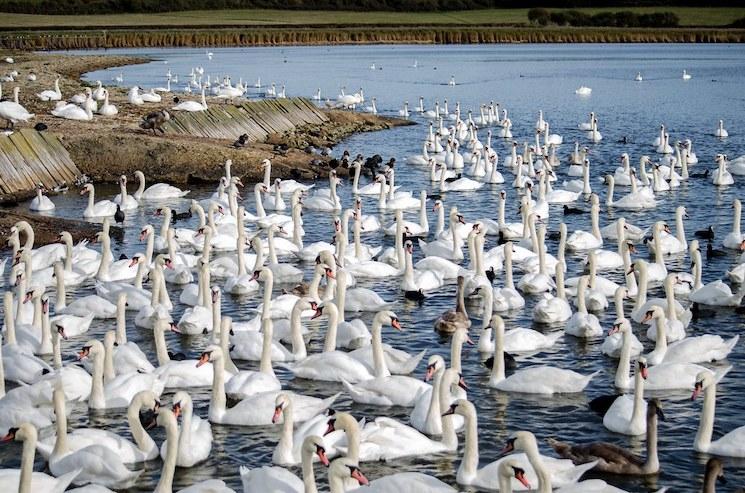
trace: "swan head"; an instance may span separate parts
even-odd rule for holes
[[[198,360],[196,365],[197,369],[207,363],[215,361],[223,357],[222,351],[220,347],[216,345],[209,345],[206,349],[201,355]]]
[[[524,469],[520,467],[520,463],[512,458],[499,462],[498,473],[503,478],[510,479],[514,478],[529,490],[533,489],[530,484],[525,475],[526,474]]]
[[[515,451],[521,451],[526,452],[529,450],[537,450],[537,441],[534,434],[528,431],[517,431],[509,437],[500,455],[504,456]]]
[[[713,374],[709,371],[700,371],[696,377],[694,388],[691,398],[691,400],[695,400],[703,391],[707,387],[714,382]]]
[[[17,427],[13,427],[9,429],[7,434],[0,439],[0,442],[21,441],[29,440],[34,442],[37,440],[38,434],[36,427],[30,423],[24,423]]]
[[[275,406],[274,413],[272,419],[272,423],[274,424],[278,423],[280,418],[287,407],[291,405],[290,395],[286,393],[281,393],[276,396],[275,402]]]
[[[83,186],[80,192],[80,195],[84,195],[88,193],[90,193],[94,191],[94,188],[92,184],[88,183]]]
[[[659,306],[655,306],[646,312],[642,320],[642,323],[646,323],[650,321],[655,318],[664,318],[665,314],[664,310]]]
[[[329,409],[329,418],[327,421],[327,428],[323,435],[325,436],[337,430],[347,432],[355,428],[359,428],[359,424],[352,415],[346,412],[336,412],[332,409]]]
[[[637,361],[637,370],[645,381],[648,377],[648,366],[646,358],[642,357],[639,357]]]
[[[614,334],[626,332],[632,330],[628,319],[624,318],[620,320],[617,320],[608,332],[609,337]]]
[[[424,381],[426,382],[432,379],[435,374],[441,369],[445,369],[446,365],[443,357],[439,355],[432,355],[428,360]]]
[[[329,477],[342,479],[351,478],[358,482],[362,486],[368,485],[370,483],[358,466],[356,461],[346,458],[339,458],[334,460],[329,467]]]
[[[329,461],[326,453],[326,449],[322,438],[315,435],[308,435],[303,441],[301,455],[311,455],[315,454],[323,465],[329,467]]]
[[[102,354],[104,350],[102,343],[98,340],[92,339],[87,342],[81,349],[78,353],[78,360],[82,360],[88,357],[94,358]]]
[[[448,410],[443,413],[442,416],[445,416],[457,414],[466,417],[474,415],[476,411],[474,405],[469,401],[465,399],[459,399],[452,403]]]
[[[374,318],[385,325],[389,325],[395,329],[401,331],[402,327],[397,316],[394,312],[387,310],[378,312]]]

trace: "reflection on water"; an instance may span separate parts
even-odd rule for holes
[[[538,110],[543,109],[553,131],[565,137],[559,155],[567,156],[576,138],[591,147],[592,185],[604,204],[605,191],[599,177],[614,170],[621,152],[629,152],[635,164],[643,153],[654,154],[650,144],[660,123],[666,123],[673,139],[691,138],[701,163],[694,169],[714,168],[713,155],[722,151],[732,157],[745,153],[740,136],[745,130],[741,113],[745,66],[744,47],[727,45],[625,46],[604,45],[407,47],[403,46],[216,49],[210,62],[201,50],[126,50],[152,55],[159,60],[145,65],[91,73],[87,78],[107,82],[122,70],[126,85],[161,86],[167,69],[180,76],[182,85],[192,66],[204,66],[206,74],[285,84],[289,95],[313,95],[319,86],[324,96],[335,97],[343,84],[350,93],[363,86],[368,98],[375,96],[383,113],[394,114],[406,99],[412,108],[421,94],[430,108],[435,99],[478,111],[478,105],[493,99],[509,110],[516,140],[531,141]],[[520,368],[543,363],[587,373],[601,371],[582,395],[546,397],[503,394],[487,387],[488,374],[475,347],[464,346],[463,371],[479,414],[479,445],[482,465],[497,458],[506,437],[516,429],[529,429],[538,435],[544,453],[549,451],[543,439],[551,436],[572,441],[607,440],[645,454],[644,444],[637,439],[611,434],[587,407],[589,399],[612,391],[615,362],[600,355],[601,340],[581,341],[565,335],[551,350],[519,359]],[[661,394],[668,421],[660,424],[660,475],[655,478],[604,478],[630,491],[645,491],[671,485],[676,492],[698,489],[706,457],[691,450],[702,402],[691,403],[687,392]],[[240,490],[238,467],[270,465],[279,430],[213,426],[214,442],[210,459],[194,468],[176,471],[175,489],[209,477],[221,477]],[[735,186],[716,189],[707,180],[693,179],[679,189],[659,195],[660,206],[652,212],[622,214],[632,223],[646,227],[659,218],[672,222],[676,205],[688,206],[687,237],[712,223],[721,238],[730,227],[732,198],[745,196],[741,179]],[[400,333],[384,332],[385,341],[411,352],[425,350],[448,357],[450,344],[432,331],[433,320],[454,304],[454,285],[448,285],[420,306],[402,299],[395,279],[360,282],[390,300],[406,331]],[[404,164],[406,155],[420,153],[425,124],[352,137],[334,150],[397,157],[397,183],[410,190],[431,189],[426,170]],[[739,409],[744,383],[742,344],[729,356],[734,368],[719,387],[715,437],[744,423]],[[516,217],[516,192],[508,185],[487,185],[477,193],[448,193],[443,196],[447,205],[457,204],[468,220],[496,217],[499,190],[508,192],[507,218]],[[363,464],[369,479],[404,470],[424,471],[454,485],[459,457],[446,455],[398,460],[391,463]],[[142,224],[160,222],[153,214],[157,204],[147,204],[127,215],[125,241],[113,243],[114,257],[143,250],[136,237]],[[731,310],[717,310],[715,317],[690,324],[689,335],[712,333],[730,336],[742,331],[742,318]],[[72,411],[70,427],[99,426],[128,434],[123,411],[88,415],[80,404]],[[286,389],[325,397],[341,390],[341,385],[292,380],[285,369],[275,368]],[[343,393],[335,407],[369,419],[382,414],[406,421],[410,410],[354,405]],[[241,298],[223,295],[223,313],[242,321],[253,317],[259,296]],[[330,238],[331,214],[305,212],[306,243]],[[195,358],[208,343],[206,336],[186,337],[168,333],[169,348]],[[604,141],[590,145],[576,128],[591,110],[597,112]],[[722,277],[737,257],[731,252],[727,256],[704,261],[704,282]],[[58,216],[79,217],[85,201],[72,192],[56,198]],[[533,327],[531,315],[536,299],[528,297],[526,309],[506,315],[506,327]],[[151,491],[160,475],[160,461],[149,463],[134,491]],[[134,327],[130,315],[128,333],[148,354],[154,354],[151,333]],[[309,352],[322,350],[324,322],[311,321]],[[18,467],[19,444],[0,447],[2,467]],[[731,484],[745,484],[744,463],[725,462]],[[208,390],[192,390],[196,413],[206,417],[209,396]],[[589,215],[566,216],[569,231],[589,228]],[[731,137],[722,143],[711,136],[719,117],[724,119]],[[63,343],[64,358],[71,362],[84,337]],[[582,256],[568,253],[568,278],[580,273]],[[552,206],[548,229],[555,232],[562,217],[561,206]],[[100,338],[113,324],[95,320],[89,336]],[[689,270],[689,258],[669,258],[669,270]],[[392,240],[369,233],[362,235],[365,242],[390,246]],[[190,198],[206,198],[214,188],[193,185]],[[509,153],[509,144],[495,138],[494,145],[502,161]],[[582,84],[593,88],[592,97],[579,99],[573,91]],[[620,215],[601,206],[601,227]],[[368,198],[363,203],[366,214],[377,213],[376,200]],[[616,317],[612,309],[599,317],[605,329]],[[113,187],[97,187],[97,198],[118,193]],[[187,209],[189,200],[176,200],[168,205],[180,211]],[[68,291],[71,297],[92,292],[91,285]],[[344,205],[350,205],[350,186],[340,188]],[[689,82],[679,79],[683,67],[694,76]],[[253,194],[247,194],[246,208],[253,212]],[[177,321],[185,307],[177,305],[172,315]],[[641,340],[649,347],[641,327],[634,327]],[[158,429],[152,432],[159,444],[165,435]],[[644,83],[633,81],[636,72],[643,72]],[[389,225],[393,215],[384,212],[381,219]],[[548,252],[556,252],[556,241],[549,240]],[[178,300],[179,289],[171,288],[171,300]],[[473,315],[473,327],[481,327],[480,316]],[[446,86],[452,73],[459,84]],[[639,245],[640,257],[648,255],[645,246]],[[489,236],[486,248],[494,247],[495,239]],[[632,144],[616,143],[625,135]],[[608,276],[621,282],[620,272]],[[383,70],[368,70],[372,62]],[[325,473],[319,471],[318,480],[325,482]],[[656,287],[649,296],[662,295]],[[303,265],[308,279],[312,269]],[[536,330],[556,330],[538,325]],[[422,377],[423,367],[413,376]],[[361,316],[369,325],[371,316]]]

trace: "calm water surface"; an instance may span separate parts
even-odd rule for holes
[[[363,87],[367,98],[377,97],[380,113],[395,114],[406,99],[413,109],[420,95],[429,109],[436,99],[448,99],[451,111],[459,100],[464,111],[494,100],[509,109],[516,141],[532,141],[538,110],[542,108],[553,132],[564,136],[559,152],[563,158],[572,150],[575,139],[591,147],[592,185],[603,205],[606,192],[598,178],[617,167],[619,153],[628,152],[635,166],[643,153],[658,157],[650,146],[660,123],[666,123],[673,141],[690,138],[701,162],[693,170],[714,169],[713,155],[721,152],[733,157],[745,153],[742,111],[745,101],[745,47],[733,45],[524,45],[510,46],[399,46],[212,49],[214,57],[210,62],[202,49],[118,50],[111,53],[144,54],[156,59],[148,64],[90,73],[85,78],[113,84],[112,78],[122,71],[125,85],[162,86],[168,69],[179,75],[181,88],[193,66],[203,66],[213,78],[229,74],[234,79],[286,85],[288,95],[310,96],[320,87],[324,97],[335,98],[342,85],[351,93]],[[541,439],[552,436],[574,442],[605,440],[645,453],[644,441],[609,433],[586,403],[595,396],[612,392],[616,362],[600,354],[601,339],[584,341],[566,335],[548,352],[520,359],[522,369],[541,362],[586,373],[601,370],[583,394],[548,397],[503,394],[487,388],[488,375],[475,348],[464,347],[464,373],[479,414],[481,464],[496,460],[505,439],[515,430],[528,429],[538,435],[544,453],[552,453]],[[660,423],[660,475],[648,478],[603,477],[611,483],[631,491],[649,491],[665,485],[676,491],[699,490],[706,456],[693,451],[692,446],[702,402],[690,402],[690,392],[661,394],[668,421]],[[194,468],[176,471],[176,489],[205,478],[218,477],[240,490],[239,466],[269,466],[279,430],[213,425],[214,443],[210,459]],[[688,207],[687,237],[712,223],[721,239],[731,226],[732,198],[745,196],[741,177],[734,186],[717,188],[707,179],[692,179],[673,192],[658,194],[659,205],[654,211],[625,214],[629,221],[645,227],[660,219],[674,222],[674,208],[682,203]],[[404,301],[398,291],[398,279],[361,282],[391,301],[406,330],[403,334],[384,333],[386,341],[413,353],[422,349],[447,356],[450,343],[432,331],[432,322],[453,304],[454,285],[448,285],[420,306]],[[397,158],[397,183],[410,190],[432,189],[425,169],[404,164],[407,155],[420,153],[426,124],[351,137],[333,150]],[[719,386],[715,438],[745,423],[740,408],[745,387],[743,365],[745,352],[741,343],[728,358],[734,368]],[[496,218],[498,192],[504,188],[508,194],[508,218],[517,212],[516,192],[508,185],[487,185],[479,192],[446,194],[446,205],[457,204],[468,220]],[[389,464],[365,463],[362,467],[370,479],[398,471],[415,470],[431,474],[455,486],[459,455],[446,455],[399,460]],[[127,216],[125,241],[114,244],[114,255],[136,253],[144,248],[136,236],[143,223],[160,223],[153,215],[157,204],[147,204]],[[743,318],[724,308],[713,317],[690,324],[689,335],[709,333],[731,336],[743,331]],[[84,406],[77,406],[71,417],[71,426],[100,426],[127,434],[124,412],[88,415]],[[368,418],[384,415],[407,421],[409,409],[359,406],[343,395],[334,407]],[[325,397],[341,390],[341,385],[294,380],[283,369],[276,370],[286,389]],[[242,321],[251,318],[260,296],[241,298],[223,295],[223,313]],[[306,244],[330,237],[330,214],[305,212]],[[208,337],[167,335],[169,347],[195,358],[208,343]],[[559,205],[551,207],[549,230],[556,231],[564,218],[570,230],[589,229],[589,216],[563,216]],[[704,263],[704,282],[722,278],[738,257],[733,253]],[[55,198],[58,216],[79,217],[86,204],[74,192]],[[577,128],[591,110],[597,112],[604,141],[591,145]],[[729,482],[725,492],[745,483],[745,461],[725,460]],[[133,491],[151,491],[160,475],[160,461],[145,464],[146,470]],[[527,298],[526,309],[506,316],[507,327],[533,327],[531,314],[535,299]],[[151,333],[134,327],[131,313],[128,322],[129,336],[147,351],[153,349]],[[1,467],[18,467],[19,443],[0,448]],[[312,323],[309,351],[321,350],[324,322]],[[197,414],[207,415],[209,391],[192,391]],[[64,357],[70,361],[87,336],[63,344]],[[95,320],[89,336],[100,338],[114,324]],[[711,136],[720,117],[731,135],[723,142]],[[569,277],[581,272],[581,256],[568,254]],[[669,259],[669,270],[689,270],[689,258]],[[192,187],[190,198],[204,199],[215,187]],[[511,143],[496,139],[494,146],[503,162]],[[604,328],[609,328],[616,315],[613,309],[599,316]],[[573,93],[581,84],[593,88],[591,97],[580,98]],[[370,232],[362,240],[371,244],[392,243]],[[601,227],[618,216],[602,206]],[[97,187],[97,198],[117,193],[113,187]],[[377,212],[375,199],[364,200],[365,213]],[[339,189],[346,207],[350,205],[350,186]],[[653,345],[642,336],[646,328],[634,327],[647,350]],[[188,199],[169,204],[180,212],[188,207]],[[92,293],[92,285],[70,292],[74,295]],[[177,305],[172,316],[178,321],[185,307]],[[247,193],[246,209],[253,211],[253,194]],[[683,68],[694,76],[689,82],[680,79]],[[481,327],[480,315],[473,314],[473,327]],[[163,430],[153,430],[157,442],[163,440]],[[641,84],[632,80],[638,71],[645,77]],[[172,287],[171,298],[177,301],[180,290]],[[647,249],[642,245],[637,256],[647,258]],[[496,245],[494,237],[488,237],[486,249]],[[549,252],[556,252],[556,241],[549,241]],[[535,327],[538,331],[555,330],[561,327]],[[624,135],[632,144],[616,143]],[[385,223],[392,222],[392,214],[384,213]],[[458,85],[446,85],[452,74]],[[567,168],[559,168],[560,182]],[[663,295],[657,287],[649,295]],[[414,376],[423,375],[423,363]],[[303,266],[309,279],[311,266]],[[619,272],[609,276],[619,281]]]

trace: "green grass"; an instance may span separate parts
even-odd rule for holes
[[[419,13],[379,12],[251,10],[192,11],[152,14],[119,14],[115,15],[63,16],[19,14],[2,14],[0,27],[7,28],[97,27],[104,26],[136,27],[141,26],[170,26],[255,25],[259,26],[321,24],[350,24],[411,25],[434,24],[463,26],[485,24],[527,24],[527,9],[494,9],[486,10]],[[694,8],[651,7],[627,9],[615,8],[578,9],[590,13],[609,11],[630,10],[641,13],[673,11],[680,17],[681,26],[724,26],[745,15],[745,8]]]

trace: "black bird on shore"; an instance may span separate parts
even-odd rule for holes
[[[39,132],[40,132],[44,131],[48,129],[48,126],[42,122],[39,122],[35,124],[34,129]]]
[[[707,244],[707,249],[706,254],[708,259],[716,257],[723,257],[727,255],[727,252],[713,248],[711,241],[710,240]]]
[[[565,205],[563,207],[563,211],[564,215],[568,215],[585,214],[586,212],[584,209],[572,207]]]
[[[235,148],[242,148],[247,144],[248,140],[248,135],[244,133],[244,134],[240,135],[239,138],[231,145]]]
[[[708,228],[703,230],[699,230],[694,233],[696,238],[709,239],[713,239],[715,236],[713,228],[713,226],[709,226]]]
[[[116,211],[114,215],[115,222],[118,223],[123,223],[125,219],[125,213],[121,210],[120,205],[116,204]]]
[[[170,114],[165,110],[161,110],[154,112],[150,113],[143,117],[143,119],[140,123],[140,128],[147,130],[152,130],[154,136],[157,129],[159,132],[164,133],[162,127],[166,122],[170,120]]]

